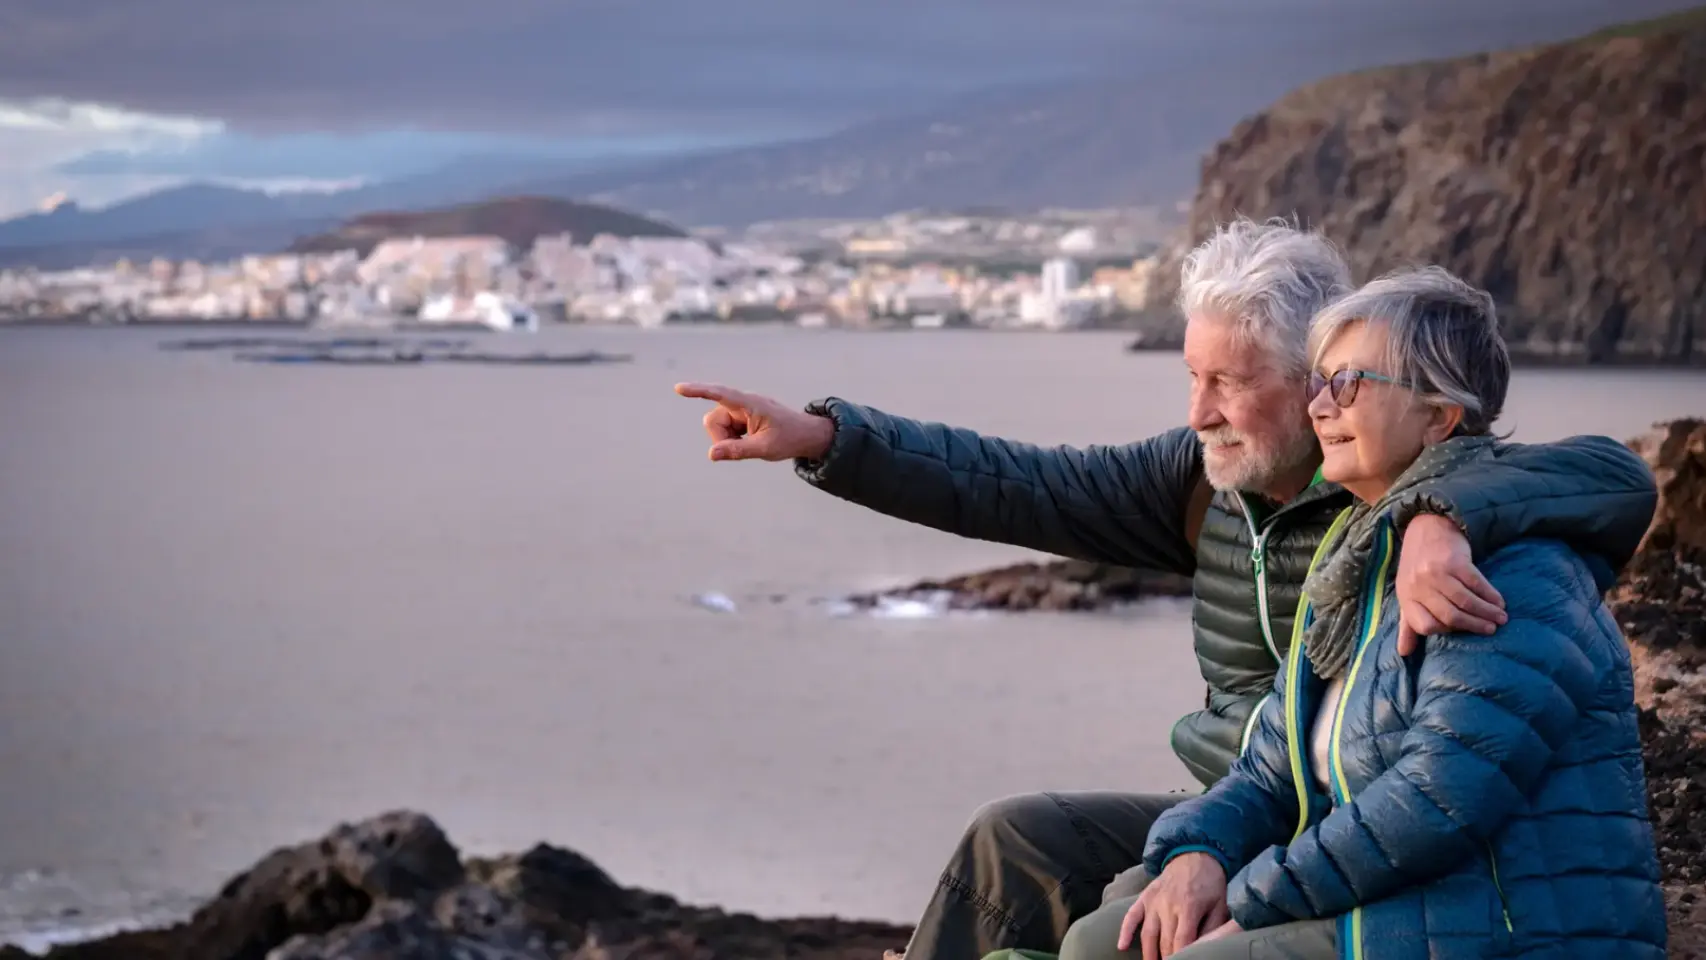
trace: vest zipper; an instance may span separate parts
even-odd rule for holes
[[[1264,694],[1256,703],[1245,723],[1241,734],[1239,750],[1239,757],[1247,751],[1252,733],[1259,719],[1260,712],[1272,694],[1271,690],[1268,694]]]
[[[1277,664],[1283,664],[1284,660],[1278,652],[1271,627],[1265,571],[1265,547],[1268,534],[1272,528],[1271,523],[1268,530],[1259,530],[1247,500],[1241,495],[1239,500],[1253,539],[1251,558],[1253,563],[1260,627],[1265,642]]]

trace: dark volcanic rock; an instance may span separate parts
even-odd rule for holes
[[[319,841],[277,850],[231,882],[187,921],[163,930],[124,933],[93,942],[56,947],[47,956],[53,960],[783,960],[845,960],[874,957],[904,944],[908,930],[887,924],[816,917],[775,921],[680,904],[670,897],[621,887],[596,865],[575,852],[542,844],[516,856],[463,861],[438,826],[422,813],[392,812],[361,823],[340,826]],[[0,948],[0,960],[20,960],[31,955],[15,948]]]
[[[1491,292],[1500,304],[1513,350],[1524,359],[1551,357],[1564,362],[1706,362],[1706,79],[1706,14],[1696,12],[1648,29],[1538,48],[1402,66],[1338,77],[1301,88],[1241,123],[1206,157],[1183,244],[1163,260],[1152,295],[1152,316],[1160,316],[1177,291],[1179,254],[1235,215],[1296,217],[1342,244],[1359,278],[1418,263],[1439,263]]]
[[[1706,958],[1706,737],[1700,727],[1706,716],[1706,421],[1690,418],[1657,425],[1652,432],[1629,443],[1653,468],[1661,496],[1653,521],[1639,551],[1607,598],[1630,642],[1638,699],[1642,707],[1641,732],[1650,810],[1667,896],[1671,934],[1670,956]]]
[[[1667,721],[1688,724],[1706,718],[1706,420],[1685,419],[1663,424],[1630,444],[1652,467],[1661,493],[1654,520],[1637,554],[1607,598],[1633,647],[1638,695]]]
[[[1046,563],[1025,563],[939,580],[927,580],[892,590],[848,598],[859,607],[872,607],[884,599],[914,599],[937,603],[952,610],[1060,611],[1101,609],[1154,596],[1190,596],[1192,587],[1188,577],[1074,560],[1063,560]]]

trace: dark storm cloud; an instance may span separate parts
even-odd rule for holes
[[[660,129],[821,128],[995,85],[1118,71],[1164,73],[1221,54],[1233,70],[1243,57],[1307,56],[1309,50],[1394,32],[1456,30],[1467,48],[1572,33],[1586,26],[1688,5],[1684,0],[282,0],[9,0],[0,6],[0,97],[51,96],[120,104],[133,109],[220,117],[248,130],[414,127],[540,133],[625,135]]]

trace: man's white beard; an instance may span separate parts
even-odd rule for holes
[[[1315,454],[1316,440],[1312,430],[1306,425],[1291,435],[1268,441],[1273,449],[1255,445],[1247,435],[1227,426],[1197,432],[1204,446],[1203,459],[1206,479],[1215,490],[1260,493],[1272,487],[1280,476],[1300,466]],[[1238,445],[1217,454],[1217,449],[1229,444]]]

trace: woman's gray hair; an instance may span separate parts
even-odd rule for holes
[[[1309,354],[1313,364],[1341,330],[1357,320],[1384,324],[1388,333],[1383,373],[1408,382],[1423,401],[1436,405],[1456,404],[1466,411],[1457,433],[1478,436],[1488,434],[1504,408],[1512,367],[1507,346],[1500,332],[1493,297],[1438,266],[1397,271],[1383,276],[1327,306],[1316,317],[1309,334]]]
[[[1211,313],[1236,324],[1240,335],[1249,342],[1263,343],[1286,375],[1300,377],[1308,372],[1307,338],[1312,317],[1331,301],[1351,291],[1351,273],[1338,249],[1322,234],[1303,230],[1278,217],[1261,223],[1242,217],[1220,228],[1183,260],[1178,305],[1187,318]]]

